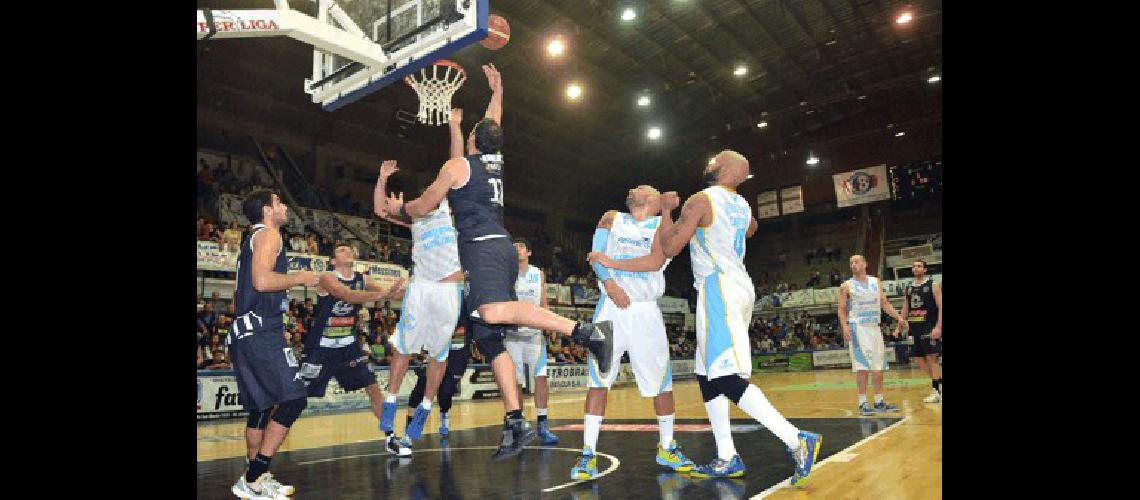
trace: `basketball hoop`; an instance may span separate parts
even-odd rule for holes
[[[447,123],[451,107],[451,100],[453,95],[465,81],[466,77],[464,69],[457,63],[444,59],[440,59],[429,66],[409,75],[404,78],[404,82],[416,92],[419,98],[419,110],[417,115],[419,122],[431,125],[443,125]]]

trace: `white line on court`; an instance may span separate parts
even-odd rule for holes
[[[910,420],[910,416],[903,417],[903,419],[888,426],[882,430],[857,442],[819,462],[812,467],[813,474],[821,467],[834,461],[849,461],[853,458],[852,451],[867,442],[885,434],[894,428]],[[778,490],[790,485],[790,477],[751,497],[751,500],[758,500],[764,498]]]
[[[594,452],[599,456],[607,458],[610,462],[610,466],[606,470],[601,472],[594,478],[586,480],[576,480],[567,483],[544,489],[543,492],[550,492],[585,482],[590,481],[595,481],[606,475],[610,474],[620,466],[620,459],[606,453],[598,452]],[[392,455],[383,451],[382,453],[374,453],[354,455],[350,455],[310,461],[298,462],[298,465],[307,465],[362,457],[386,455]],[[466,447],[423,449],[413,450],[413,453],[421,453],[437,451],[482,450],[490,450],[497,449],[497,446],[476,446],[474,447]],[[579,453],[579,449],[564,448],[558,447],[523,447],[527,450],[558,450]]]

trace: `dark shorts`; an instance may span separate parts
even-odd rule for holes
[[[296,358],[293,350],[284,340],[284,327],[280,324],[255,331],[237,338],[237,334],[230,334],[234,339],[230,346],[230,354],[236,377],[241,402],[246,411],[264,411],[280,403],[307,397],[306,388],[299,371],[300,364]]]
[[[937,355],[941,354],[941,340],[932,340],[929,336],[934,327],[919,327],[911,326],[909,334],[913,341],[910,354],[911,357],[924,357],[928,355]]]
[[[496,303],[518,301],[514,286],[518,276],[518,256],[511,239],[507,237],[475,242],[462,242],[457,246],[461,264],[466,274],[464,293],[464,307],[472,321],[471,333],[478,349],[489,361],[504,352],[502,341],[508,325],[490,325],[473,316],[481,305]]]
[[[329,380],[335,378],[339,386],[346,391],[356,391],[377,382],[374,374],[369,367],[367,353],[361,351],[358,345],[355,343],[341,348],[316,347],[304,353],[300,371],[307,385],[307,393],[309,397],[324,397]]]

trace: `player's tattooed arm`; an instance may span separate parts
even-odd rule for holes
[[[850,326],[848,322],[847,307],[848,298],[847,291],[847,282],[840,285],[838,296],[838,308],[837,312],[842,332],[845,340],[849,342],[851,339],[851,333]]]
[[[708,225],[711,221],[711,205],[707,196],[703,193],[694,194],[687,199],[676,222],[672,222],[671,211],[676,205],[676,193],[665,193],[662,198],[662,225],[659,236],[662,241],[662,248],[665,256],[671,258],[676,256],[690,241],[698,227]]]
[[[251,275],[253,287],[259,292],[273,292],[287,290],[295,286],[316,286],[318,282],[318,275],[310,271],[303,271],[292,274],[277,273],[273,269],[279,252],[283,243],[279,232],[272,230],[258,231],[252,238],[252,244]]]
[[[903,331],[909,331],[909,325],[904,316],[899,313],[889,301],[882,290],[880,288],[880,303],[882,308],[892,317],[897,320],[896,326],[891,335],[897,337],[901,327]]]

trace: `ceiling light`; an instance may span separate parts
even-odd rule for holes
[[[928,78],[928,83],[935,83],[940,81],[940,77],[939,75],[935,75]]]
[[[622,11],[621,19],[624,21],[631,21],[636,18],[636,11],[632,8],[627,8]]]
[[[652,140],[656,140],[661,136],[661,132],[660,128],[656,127],[651,127],[648,131],[648,138]]]
[[[896,24],[905,24],[910,22],[914,18],[910,12],[904,12],[896,18]]]
[[[738,65],[734,70],[733,74],[736,76],[744,76],[747,72],[747,68],[743,65]]]
[[[813,155],[810,155],[806,162],[809,165],[814,165],[818,164],[820,160],[812,154]]]
[[[901,137],[905,135],[905,132],[902,131],[895,133],[895,137]]]
[[[859,100],[864,100],[868,97],[865,95],[861,95],[856,98]]]
[[[638,98],[637,105],[640,106],[644,107],[649,105],[650,104],[650,100],[649,96],[642,96]]]
[[[571,99],[578,99],[581,95],[583,91],[582,87],[578,84],[574,83],[567,86],[566,93],[567,97]]]
[[[565,48],[563,42],[559,39],[553,39],[547,46],[547,51],[549,55],[553,56],[557,56],[562,54]]]
[[[763,128],[767,127],[768,123],[766,121],[763,121],[756,124],[758,128]]]

